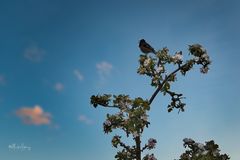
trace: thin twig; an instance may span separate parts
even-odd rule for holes
[[[132,152],[129,146],[127,146],[122,142],[120,142],[120,146],[121,146],[127,150],[127,151],[131,153]]]
[[[142,149],[141,152],[143,152],[148,146],[149,145],[145,145]]]

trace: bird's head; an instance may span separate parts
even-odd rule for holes
[[[146,42],[143,38],[142,40],[141,38],[140,43],[146,43]]]

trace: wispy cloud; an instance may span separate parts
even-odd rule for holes
[[[83,75],[81,73],[78,69],[75,69],[73,72],[75,76],[76,76],[79,81],[80,79],[80,81],[84,79]]]
[[[80,115],[78,118],[79,121],[88,125],[93,124],[93,121],[85,115]]]
[[[54,84],[54,89],[59,92],[63,91],[64,89],[64,85],[62,83],[58,82]]]
[[[51,123],[51,114],[47,112],[44,112],[40,105],[36,105],[33,107],[23,107],[16,111],[16,115],[23,121],[23,123],[30,125],[50,125]]]
[[[36,45],[30,45],[32,46],[27,47],[24,52],[24,57],[28,60],[34,62],[41,62],[43,58],[46,53],[46,51],[45,50],[41,48]]]
[[[6,81],[5,76],[1,75],[0,76],[0,86],[2,86],[6,84]]]
[[[111,72],[113,67],[112,64],[109,63],[105,61],[103,61],[101,62],[96,64],[96,67],[99,75],[101,79],[101,80],[105,80],[107,76],[109,76]]]

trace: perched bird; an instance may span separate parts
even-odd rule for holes
[[[150,47],[152,46],[150,45],[143,39],[141,39],[139,43],[139,47],[142,52],[146,54],[151,53],[151,52],[155,54],[156,53],[154,49],[155,48]]]

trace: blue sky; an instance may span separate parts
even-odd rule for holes
[[[239,159],[240,125],[239,73],[240,65],[239,61],[240,23],[240,3],[236,0],[225,1],[221,0],[206,0],[160,1],[126,0],[104,1],[91,0],[87,1],[67,0],[36,0],[10,1],[0,0],[0,7],[0,132],[0,159],[9,160],[51,160],[55,159],[62,160],[70,159],[75,160],[83,159],[88,160],[112,160],[116,150],[111,147],[111,135],[104,135],[102,126],[106,113],[115,111],[102,108],[95,109],[90,106],[89,98],[92,94],[105,93],[119,94],[124,93],[134,97],[149,98],[154,90],[149,84],[150,80],[136,74],[139,53],[138,42],[143,37],[157,49],[167,46],[173,54],[180,50],[184,51],[184,58],[187,58],[187,44],[200,43],[206,48],[212,60],[212,64],[208,75],[199,74],[199,68],[195,67],[186,77],[179,77],[173,88],[186,96],[185,101],[187,105],[186,112],[179,114],[175,112],[168,114],[166,107],[169,101],[169,97],[158,96],[152,105],[150,116],[151,125],[143,136],[143,140],[152,137],[158,140],[157,148],[153,151],[158,159],[174,160],[183,152],[182,139],[186,137],[191,137],[198,141],[202,142],[213,139],[218,143],[223,153],[228,153],[233,160]],[[22,152],[9,150],[9,144],[23,144],[31,147],[31,151]],[[30,120],[25,116],[33,116]]]

